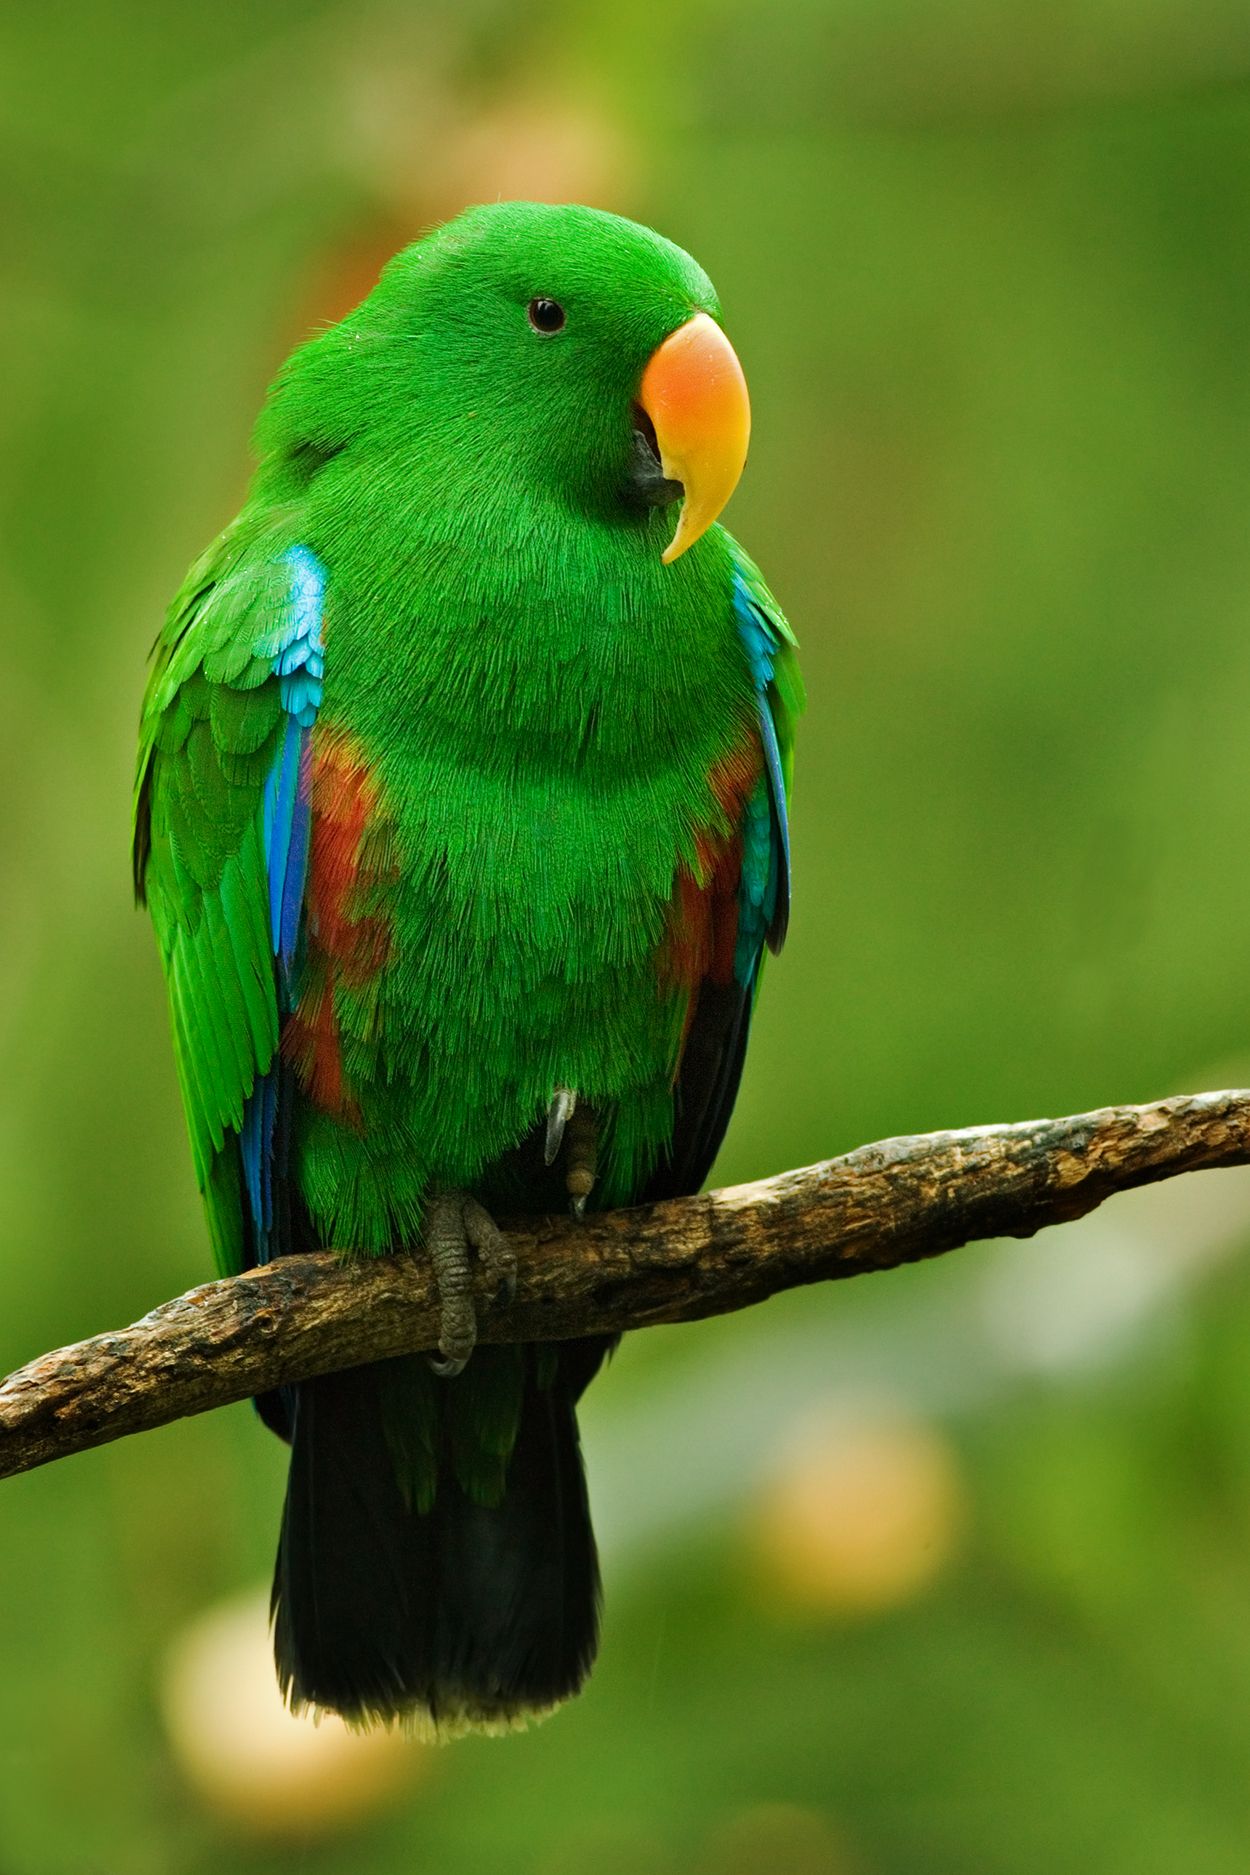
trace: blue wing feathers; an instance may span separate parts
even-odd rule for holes
[[[750,980],[765,942],[775,953],[781,949],[788,924],[790,897],[790,851],[785,768],[777,735],[775,678],[778,658],[791,642],[782,618],[767,611],[753,588],[756,582],[743,565],[734,566],[733,601],[738,628],[756,688],[760,737],[764,757],[767,810],[767,838],[763,837],[759,791],[750,800],[743,832],[744,847],[735,974],[744,983]]]
[[[294,964],[301,925],[311,828],[310,797],[311,753],[304,730],[304,745],[301,749],[297,765],[297,778],[276,946],[284,977],[289,980]]]
[[[263,814],[263,833],[268,882],[271,943],[275,956],[281,956],[284,948],[283,910],[295,831],[301,747],[304,733],[293,718],[288,718],[281,745],[265,784]]]
[[[772,837],[769,850],[771,888],[766,941],[775,955],[782,947],[788,926],[790,899],[791,866],[785,777],[772,708],[766,693],[760,698],[760,723],[768,789]]]
[[[270,931],[273,951],[281,966],[284,978],[289,979],[294,963],[299,934],[307,866],[310,825],[310,760],[309,731],[289,716],[283,740],[264,789],[263,832],[269,890]]]
[[[247,1200],[257,1241],[266,1241],[272,1219],[264,1203],[263,1183],[267,1164],[265,1113],[265,1092],[272,1077],[268,1073],[257,1082],[245,1105],[239,1144]]]
[[[776,893],[777,871],[772,828],[772,817],[767,776],[763,776],[748,799],[742,825],[742,865],[738,901],[738,927],[734,961],[735,980],[745,989],[751,987],[772,918]]]
[[[264,643],[287,715],[284,735],[263,789],[262,832],[268,885],[270,942],[277,969],[280,1018],[290,1012],[292,982],[301,931],[310,839],[311,730],[321,704],[324,672],[323,619],[326,578],[323,566],[309,549],[296,545],[284,557],[292,576],[283,629]],[[282,1066],[278,1061],[256,1081],[245,1106],[238,1142],[257,1262],[267,1262],[275,1251],[274,1160],[279,1131],[279,1083]]]
[[[283,706],[303,731],[311,728],[321,703],[324,666],[322,627],[326,575],[317,557],[302,545],[290,549],[285,557],[292,572],[293,583],[289,609],[289,629],[275,656],[273,667],[279,678]]]

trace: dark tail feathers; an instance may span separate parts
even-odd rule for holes
[[[272,1602],[277,1673],[291,1707],[327,1707],[356,1722],[404,1720],[445,1735],[466,1729],[506,1729],[553,1707],[579,1689],[595,1656],[600,1584],[575,1418],[577,1358],[548,1385],[537,1384],[537,1350],[526,1350],[527,1370],[519,1428],[502,1501],[489,1509],[471,1501],[442,1462],[434,1506],[423,1515],[404,1500],[383,1425],[380,1368],[362,1368],[300,1384],[296,1390],[291,1463]]]

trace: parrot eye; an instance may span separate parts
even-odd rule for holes
[[[566,323],[565,309],[557,302],[547,297],[536,297],[530,301],[527,310],[527,317],[532,328],[541,335],[552,335],[560,331]]]

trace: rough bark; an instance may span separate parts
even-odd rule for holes
[[[1250,1163],[1250,1090],[1179,1097],[1063,1118],[891,1139],[766,1180],[642,1209],[596,1215],[579,1224],[567,1218],[514,1220],[509,1226],[520,1266],[515,1301],[506,1311],[480,1306],[484,1341],[555,1339],[695,1319],[748,1306],[786,1288],[898,1266],[938,1255],[973,1240],[1023,1236],[1083,1215],[1117,1192],[1190,1171]],[[0,1383],[0,1477],[291,1381],[427,1347],[437,1338],[437,1301],[428,1270],[418,1258],[343,1259],[330,1252],[297,1257],[190,1290],[124,1329],[45,1354]]]

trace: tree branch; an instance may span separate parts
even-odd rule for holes
[[[512,1308],[483,1316],[482,1339],[495,1342],[561,1339],[727,1313],[788,1288],[918,1262],[974,1240],[1021,1236],[1085,1215],[1114,1193],[1189,1171],[1250,1163],[1250,1089],[1180,1097],[1053,1120],[896,1138],[769,1179],[643,1209],[594,1215],[580,1225],[567,1218],[512,1221],[520,1275]],[[437,1296],[425,1262],[408,1256],[343,1261],[330,1252],[296,1257],[190,1290],[125,1329],[46,1354],[0,1383],[0,1477],[309,1376],[430,1347],[437,1336]]]

